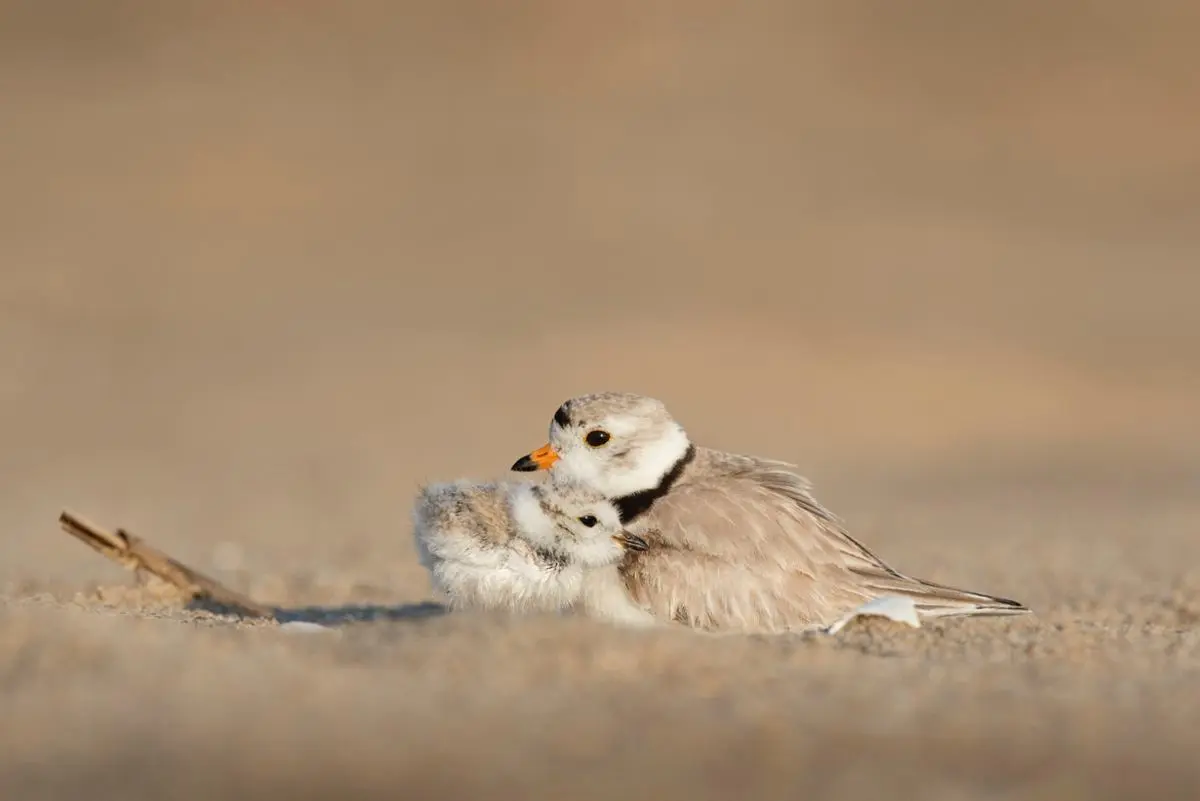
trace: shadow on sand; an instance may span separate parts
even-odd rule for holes
[[[422,603],[393,606],[377,605],[317,606],[282,608],[271,608],[271,614],[268,618],[280,623],[309,623],[324,626],[334,626],[365,622],[379,622],[414,621],[448,614],[449,608],[441,604],[427,601]],[[199,598],[186,605],[189,610],[209,612],[215,614],[257,619],[264,619],[264,615],[248,614],[243,608],[219,604],[207,599]]]

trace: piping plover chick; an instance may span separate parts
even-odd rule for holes
[[[585,603],[588,596],[605,597],[606,589],[620,584],[615,567],[628,550],[645,546],[641,539],[623,530],[616,508],[595,491],[573,482],[517,483],[476,483],[458,481],[428,485],[419,492],[413,511],[414,534],[421,563],[429,570],[435,588],[448,599],[451,608],[502,610],[515,612],[562,611]]]
[[[560,481],[581,484],[600,493],[617,507],[621,526],[648,542],[649,547],[631,554],[619,567],[628,599],[659,620],[679,622],[697,629],[772,632],[809,629],[814,625],[828,625],[865,602],[888,595],[912,598],[922,618],[1026,614],[1030,610],[1016,601],[944,586],[899,573],[846,531],[842,522],[814,498],[810,484],[792,464],[696,446],[658,399],[627,393],[598,393],[573,398],[560,405],[549,427],[549,443],[515,462],[514,471],[550,470],[551,485]]]

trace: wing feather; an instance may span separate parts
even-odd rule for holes
[[[658,617],[705,629],[736,628],[749,631],[779,631],[826,623],[871,598],[887,595],[911,596],[926,616],[962,614],[1017,614],[1028,610],[1016,602],[927,582],[896,571],[846,531],[841,521],[814,498],[810,483],[790,464],[723,453],[719,473],[709,468],[706,475],[677,486],[631,527],[651,545],[648,551],[631,557],[623,568],[629,595]]]

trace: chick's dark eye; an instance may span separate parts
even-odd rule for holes
[[[592,447],[600,447],[607,443],[610,439],[610,434],[604,430],[596,429],[587,433],[585,437],[585,442]]]
[[[578,518],[581,523],[586,527],[591,528],[597,525],[598,521],[596,517],[591,515],[586,515]]]

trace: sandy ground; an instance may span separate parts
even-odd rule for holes
[[[898,797],[930,799],[1200,797],[1200,424],[1197,420],[1200,299],[1200,13],[1182,3],[514,3],[96,3],[0,2],[0,775],[3,798],[409,798],[732,799]],[[420,481],[497,475],[543,439],[552,412],[566,396],[608,387],[662,396],[701,443],[797,461],[853,532],[906,572],[1026,601],[1033,619],[945,623],[917,631],[871,624],[829,641],[620,631],[574,619],[427,615],[430,590],[412,547],[407,514]],[[130,530],[297,619],[337,622],[336,631],[299,633],[166,606],[56,528],[62,509]]]

